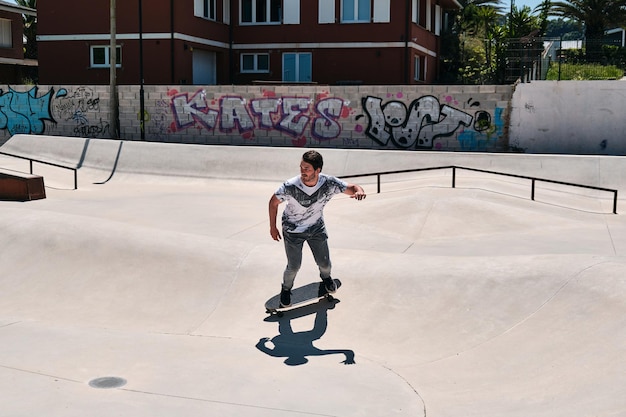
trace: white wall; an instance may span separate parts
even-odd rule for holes
[[[534,81],[530,83],[517,85],[512,97],[509,128],[509,147],[521,149],[526,153],[549,153],[611,155],[626,155],[626,81]]]

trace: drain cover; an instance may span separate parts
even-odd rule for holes
[[[89,386],[100,389],[105,389],[118,388],[124,386],[127,382],[125,379],[117,377],[103,377],[94,379],[89,382]]]

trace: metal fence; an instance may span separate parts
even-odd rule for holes
[[[529,82],[533,80],[606,80],[623,78],[626,67],[626,49],[621,36],[612,37],[608,35],[601,39],[593,40],[564,40],[560,38],[531,38],[509,39],[505,41],[504,49],[504,73],[501,78],[507,83],[512,83],[519,79],[523,82]]]

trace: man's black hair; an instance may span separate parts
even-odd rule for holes
[[[312,165],[314,169],[315,170],[319,169],[321,170],[323,166],[323,160],[322,156],[319,152],[312,150],[305,152],[302,158],[304,162],[306,162]]]

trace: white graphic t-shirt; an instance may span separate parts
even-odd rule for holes
[[[283,230],[292,233],[303,233],[318,229],[324,226],[323,211],[324,206],[328,203],[335,194],[343,193],[347,188],[348,184],[338,178],[320,173],[318,183],[312,187],[308,187],[301,181],[301,177],[297,176],[288,180],[279,187],[275,194],[278,199],[282,202],[287,202],[287,206],[283,212],[282,219]]]

